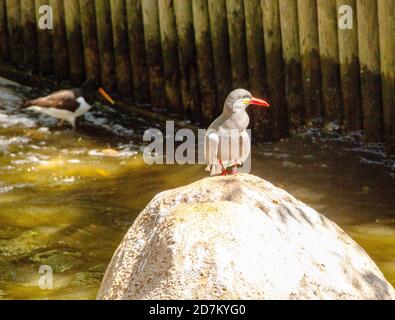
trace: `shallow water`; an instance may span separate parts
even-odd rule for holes
[[[203,166],[147,166],[140,154],[141,132],[153,125],[141,119],[133,119],[125,115],[114,117],[114,111],[99,106],[86,116],[84,122],[98,129],[94,134],[82,130],[75,134],[66,128],[57,128],[55,120],[16,109],[24,94],[33,94],[28,88],[7,86],[0,81],[0,299],[94,299],[107,264],[119,243],[137,215],[157,192],[189,183],[206,176]],[[371,146],[367,149],[351,137],[342,140],[335,135],[321,137],[318,132],[310,132],[291,139],[254,148],[252,173],[268,180],[283,188],[336,222],[367,250],[391,283],[395,285],[395,172],[393,162],[384,160],[381,146]],[[50,290],[39,289],[39,269],[43,264],[52,266],[54,273],[54,288]]]

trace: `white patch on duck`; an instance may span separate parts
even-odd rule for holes
[[[75,128],[75,119],[83,115],[91,109],[92,107],[93,106],[89,105],[83,97],[79,97],[75,100],[79,103],[79,105],[78,109],[73,112],[67,110],[54,108],[45,108],[37,106],[32,106],[28,108],[27,109],[27,110],[31,110],[37,112],[65,121],[69,122],[72,126],[74,130]]]

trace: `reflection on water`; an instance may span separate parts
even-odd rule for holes
[[[139,146],[141,133],[151,125],[144,120],[121,116],[114,117],[114,111],[97,107],[85,117],[85,122],[106,131],[100,135],[79,133],[73,134],[70,130],[56,128],[55,120],[16,109],[25,90],[0,87],[0,299],[94,299],[106,267],[117,246],[137,215],[156,193],[192,182],[207,175],[203,166],[146,166],[142,160]],[[390,280],[395,286],[395,181],[393,164],[382,159],[380,147],[368,153],[353,141],[328,140],[315,138],[315,133],[274,144],[268,144],[255,149],[253,157],[253,173],[282,187],[335,221],[365,248]],[[42,290],[38,287],[39,269],[43,264],[52,266],[54,273],[54,289]]]

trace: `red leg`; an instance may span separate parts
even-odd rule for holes
[[[220,159],[219,162],[222,168],[222,176],[226,176],[227,174],[227,172],[224,166],[223,165],[222,161]]]
[[[237,169],[237,163],[233,165],[235,166],[232,167],[232,175],[237,175],[238,174]]]

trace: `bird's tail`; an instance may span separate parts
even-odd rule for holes
[[[28,107],[27,105],[27,110],[34,111],[36,112],[45,114],[50,115],[48,111],[48,109],[37,106],[35,106],[29,105]]]
[[[31,106],[32,106],[32,104],[31,100],[27,100],[23,102],[21,106],[21,108],[27,108]]]
[[[27,110],[29,110],[37,112],[44,113],[44,108],[37,106],[26,105],[27,101],[23,106],[26,106],[27,108]]]
[[[77,115],[68,111],[54,108],[45,108],[38,106],[31,106],[26,109],[29,110],[47,115],[53,117],[64,120],[68,122],[72,125],[73,128],[75,128],[75,123]]]

